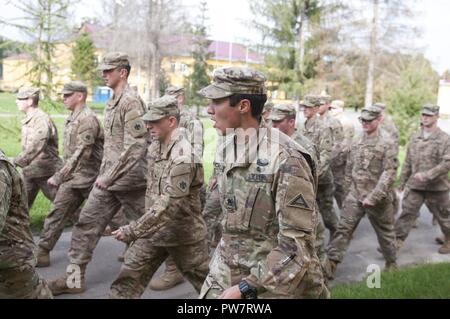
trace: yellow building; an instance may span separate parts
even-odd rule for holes
[[[162,61],[161,67],[168,78],[171,85],[184,86],[185,78],[191,74],[194,61],[191,55],[192,42],[188,37],[182,36],[178,36],[163,43],[165,47],[165,55]],[[212,70],[219,67],[232,66],[248,66],[262,64],[264,60],[263,56],[240,44],[221,41],[211,41],[209,48],[211,57],[208,62]],[[30,85],[32,81],[29,71],[32,65],[30,56],[26,54],[18,54],[20,55],[11,56],[3,60],[3,77],[0,81],[0,90],[15,92],[22,86]],[[59,91],[66,82],[71,80],[72,76],[71,69],[72,53],[72,49],[74,42],[68,43],[60,43],[56,45],[53,66],[53,82],[56,87],[56,91]],[[90,35],[97,49],[97,54],[100,60],[105,53],[108,39],[105,35],[104,28],[94,24],[84,23],[79,30],[80,33],[86,32]],[[136,87],[142,96],[146,96],[147,90],[147,72],[136,61],[132,61],[133,65],[129,80],[130,84]]]

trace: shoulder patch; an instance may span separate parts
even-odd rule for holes
[[[288,201],[288,206],[293,207],[310,210],[313,210],[308,204],[305,199],[303,195],[300,193],[289,202]]]

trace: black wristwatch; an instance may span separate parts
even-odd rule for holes
[[[257,292],[256,288],[253,287],[248,284],[247,281],[243,280],[239,282],[239,289],[241,293],[242,299],[257,299]]]

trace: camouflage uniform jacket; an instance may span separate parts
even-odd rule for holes
[[[398,148],[399,146],[399,139],[400,137],[398,129],[390,116],[386,114],[383,121],[381,125],[381,129],[385,130],[393,141],[395,146]]]
[[[51,176],[60,168],[62,162],[58,155],[58,135],[56,127],[49,115],[39,109],[35,109],[32,113],[28,114],[22,122],[22,152],[14,159],[14,163],[23,169],[23,174],[29,178],[37,178]]]
[[[104,179],[109,186],[108,189],[114,191],[126,191],[132,189],[145,188],[146,184],[146,162],[145,158],[147,149],[147,140],[148,134],[141,116],[146,112],[146,107],[143,102],[134,90],[127,86],[122,93],[112,98],[106,106],[104,124],[104,136],[105,140],[103,157],[99,176]]]
[[[318,262],[314,250],[314,231],[318,221],[318,215],[315,209],[315,201],[317,186],[316,168],[311,156],[299,145],[286,135],[274,129],[260,128],[256,140],[246,144],[237,144],[235,139],[230,139],[225,143],[227,158],[221,161],[222,167],[218,179],[219,198],[224,216],[222,220],[223,234],[210,265],[210,276],[220,285],[225,288],[236,285],[240,279],[245,279],[261,293],[268,291],[279,295],[292,296],[306,273],[310,271],[314,260]]]
[[[20,175],[14,168],[13,164],[4,155],[0,150],[0,270],[14,268],[26,264],[34,266],[35,260],[33,253],[35,247],[29,225],[28,205],[25,187]]]
[[[190,142],[186,139],[184,129],[180,128],[172,134],[171,141],[167,148],[157,141],[152,142],[149,148],[148,182],[146,194],[146,214],[136,221],[131,222],[125,229],[127,237],[134,240],[138,238],[149,238],[154,245],[166,247],[193,244],[206,238],[207,228],[202,216],[199,193],[203,183],[203,166],[198,159],[193,158]]]
[[[392,141],[383,130],[379,130],[377,135],[369,138],[365,133],[357,140],[353,144],[347,161],[345,179],[345,189],[348,189],[361,202],[367,198],[375,204],[383,203],[387,200],[392,200],[393,190],[398,165],[397,156],[397,149]]]
[[[95,180],[98,174],[102,160],[103,152],[104,135],[103,130],[94,112],[87,107],[72,113],[65,122],[64,141],[64,167],[53,176],[59,184],[70,180],[70,184],[76,188],[89,188]]]
[[[337,167],[345,165],[348,153],[350,149],[355,133],[355,129],[350,119],[345,116],[344,111],[334,116],[334,118],[338,120],[341,124],[343,128],[343,140],[338,143],[341,143],[341,147],[338,153],[333,159],[332,166]]]
[[[188,110],[184,109],[180,114],[180,127],[187,129],[188,139],[190,141],[195,153],[195,155],[201,159],[203,158],[204,144],[204,130],[203,123],[195,116]]]
[[[342,123],[341,125],[340,121],[333,117],[328,113],[327,113],[322,117],[321,118],[323,122],[324,120],[325,126],[330,128],[332,133],[332,145],[333,143],[331,158],[331,162],[333,162],[339,155],[343,146],[344,137],[344,133]]]
[[[400,180],[400,188],[407,186],[412,189],[430,191],[448,191],[450,188],[450,182],[448,176],[450,169],[450,136],[439,129],[427,138],[425,138],[422,131],[412,136],[408,145],[407,153]],[[418,172],[425,173],[426,181],[421,183],[412,177]]]
[[[318,160],[318,159],[320,155],[318,147],[314,144],[307,138],[305,137],[296,130],[294,134],[290,137],[306,150],[312,157],[312,158],[315,162],[317,168]]]
[[[321,121],[319,117],[313,117],[305,122],[303,126],[298,132],[307,138],[316,145],[319,151],[319,164],[318,168],[319,180],[319,184],[325,184],[332,183],[333,179],[330,166],[333,143],[332,133],[331,128],[324,125],[323,121]]]

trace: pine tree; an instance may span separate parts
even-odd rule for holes
[[[198,95],[198,91],[210,83],[210,79],[208,74],[210,69],[208,65],[208,61],[211,55],[208,51],[211,41],[207,39],[207,30],[206,21],[207,5],[206,1],[200,2],[200,15],[198,23],[193,26],[193,36],[194,44],[192,54],[194,61],[192,67],[193,71],[185,80],[187,103],[190,105],[195,105],[197,108],[197,114],[199,113],[200,105],[204,104],[204,99]]]
[[[80,80],[84,82],[92,89],[97,85],[101,84],[101,79],[96,69],[97,67],[97,57],[95,53],[95,47],[93,41],[87,33],[82,33],[77,39],[74,46],[72,50],[72,55],[73,57],[71,65],[72,74],[74,79]]]

